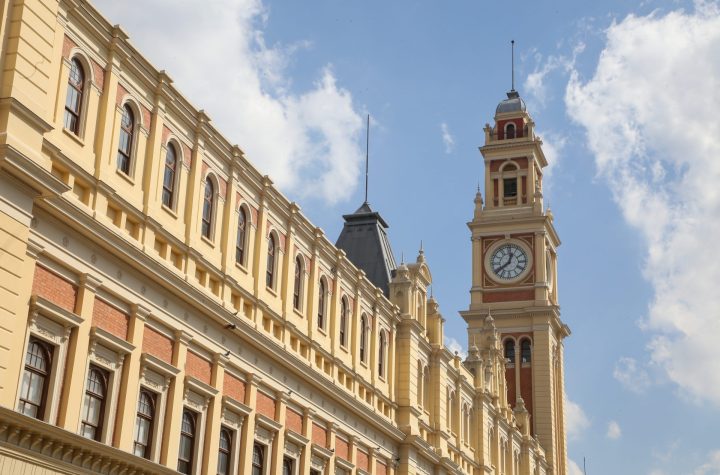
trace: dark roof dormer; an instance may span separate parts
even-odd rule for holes
[[[343,215],[345,223],[336,243],[336,247],[343,250],[348,258],[355,266],[364,271],[369,281],[381,289],[388,297],[391,274],[396,265],[386,230],[388,226],[379,213],[372,210],[366,201],[353,214]]]
[[[500,114],[516,112],[526,112],[526,106],[522,98],[520,98],[519,93],[513,89],[506,93],[508,98],[504,100],[499,103],[496,109],[496,115]]]

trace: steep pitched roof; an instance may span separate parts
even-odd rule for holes
[[[372,210],[366,201],[353,214],[343,215],[345,223],[336,243],[336,247],[343,250],[346,254],[348,259],[357,267],[363,270],[368,278],[373,284],[382,289],[387,297],[389,293],[389,283],[391,279],[391,273],[396,267],[395,261],[386,231],[388,226],[379,213]]]

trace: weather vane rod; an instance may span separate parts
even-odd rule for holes
[[[367,118],[366,141],[366,149],[365,184],[365,198],[364,202],[368,204],[368,181],[369,159],[369,135],[370,117],[368,113]]]
[[[511,39],[511,90],[514,91],[514,45],[515,41]]]

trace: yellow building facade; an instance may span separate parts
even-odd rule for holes
[[[381,269],[363,260],[362,246],[349,233],[335,244],[246,159],[241,148],[220,135],[202,110],[197,110],[181,95],[166,72],[157,70],[130,45],[126,34],[84,0],[0,0],[1,75],[0,85],[0,473],[217,474],[472,474],[517,475],[566,474],[562,339],[570,333],[559,317],[555,255],[559,240],[542,202],[542,169],[547,163],[530,117],[514,91],[497,108],[494,125],[485,127],[485,200],[478,194],[470,227],[473,242],[471,304],[462,314],[468,323],[468,354],[465,360],[444,348],[443,319],[437,302],[426,292],[433,279],[422,249],[414,262],[396,265],[386,244]],[[383,219],[365,204],[345,221],[385,239]]]

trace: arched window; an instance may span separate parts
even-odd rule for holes
[[[138,404],[137,415],[135,429],[133,451],[134,455],[145,458],[150,458],[150,454],[155,410],[155,394],[141,388]]]
[[[459,411],[457,397],[454,392],[451,402],[451,407],[452,431],[458,431],[457,434],[460,434],[459,429]]]
[[[237,231],[236,244],[236,263],[243,265],[245,264],[245,252],[246,232],[246,228],[247,218],[244,208],[239,208],[238,219]]]
[[[195,433],[196,419],[194,414],[188,410],[184,410],[182,415],[181,434],[178,458],[178,472],[185,474],[191,474],[193,469],[193,465],[195,442]]]
[[[347,300],[344,296],[341,300],[340,317],[339,331],[339,335],[340,345],[344,347],[347,345],[347,332],[348,310],[348,304]]]
[[[464,403],[463,412],[463,439],[466,444],[469,444],[470,440],[470,410],[468,405]]]
[[[384,330],[381,330],[379,337],[378,360],[378,374],[381,378],[385,376],[385,358],[386,350],[385,352],[386,342],[386,335]]]
[[[252,475],[264,475],[264,447],[261,445],[256,443],[253,448],[252,463]]]
[[[231,469],[230,465],[232,442],[232,433],[227,428],[221,428],[219,443],[218,462],[217,471],[218,475],[229,475]]]
[[[52,353],[50,346],[39,340],[31,337],[28,344],[22,383],[21,384],[18,411],[28,416],[38,419],[43,419],[45,410],[45,403],[47,398],[48,382],[52,365]]]
[[[268,248],[267,252],[266,273],[266,287],[273,289],[274,284],[274,274],[276,258],[275,256],[276,250],[276,244],[274,235],[271,233],[268,237]]]
[[[524,363],[530,363],[531,361],[531,344],[529,339],[525,339],[521,340],[521,362]]]
[[[515,341],[511,339],[505,340],[504,349],[504,356],[506,364],[515,364]]]
[[[318,328],[323,329],[325,324],[326,307],[327,293],[327,288],[326,283],[324,278],[321,278],[319,283],[318,306],[317,322]]]
[[[107,372],[91,365],[88,373],[80,433],[87,438],[99,441],[101,436],[105,405],[105,401],[107,394]]]
[[[212,224],[214,208],[214,199],[215,191],[212,179],[208,176],[205,181],[202,215],[202,227],[201,231],[203,236],[211,240],[212,232]]]
[[[516,128],[514,124],[512,123],[507,123],[505,133],[506,139],[514,139],[516,136]]]
[[[71,59],[71,65],[68,82],[64,118],[64,128],[79,136],[85,77],[83,69],[77,58]]]
[[[360,343],[359,347],[360,357],[361,362],[366,362],[367,354],[367,319],[365,314],[361,315],[360,327],[361,325],[360,332]]]
[[[174,145],[168,143],[167,148],[166,157],[164,169],[163,180],[162,203],[169,208],[173,208],[176,173],[177,167],[177,153]]]
[[[303,270],[302,257],[297,255],[295,262],[294,282],[293,295],[293,305],[294,309],[299,310],[301,309],[301,298],[302,284]]]
[[[294,475],[294,469],[293,471],[294,464],[294,460],[288,457],[284,457],[283,462],[283,475]]]
[[[117,160],[117,166],[120,171],[129,176],[130,172],[132,151],[134,140],[135,123],[133,111],[127,103],[122,110],[120,133]]]

